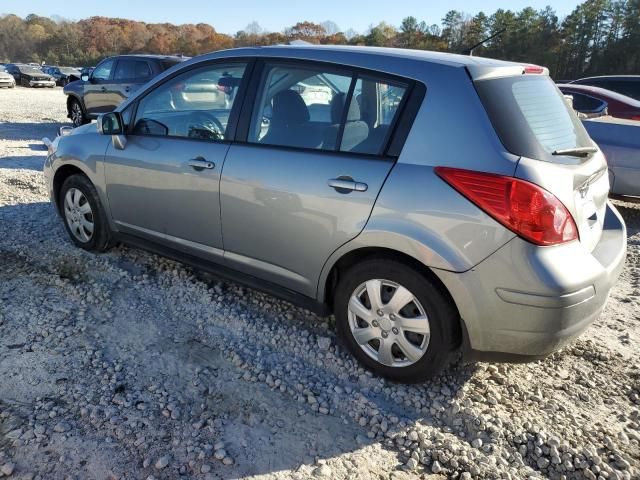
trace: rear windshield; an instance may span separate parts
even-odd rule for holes
[[[557,150],[589,147],[593,145],[585,129],[573,110],[568,106],[560,92],[548,76],[541,75],[522,75],[522,76],[483,80],[475,82],[476,88],[495,129],[506,149],[514,154],[540,160],[553,161],[557,158],[550,154]]]

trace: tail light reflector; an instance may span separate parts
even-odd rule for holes
[[[436,167],[435,173],[460,193],[497,221],[524,239],[537,245],[546,246],[559,244],[579,239],[578,230],[571,214],[558,198],[538,185],[516,178],[481,172],[445,167]]]

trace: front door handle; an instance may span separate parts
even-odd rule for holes
[[[106,92],[106,87],[101,87],[101,89],[99,89],[103,92]]]
[[[200,171],[206,169],[211,169],[215,168],[215,164],[212,162],[207,161],[207,160],[202,157],[196,157],[196,158],[189,160],[188,165],[195,169],[196,170]]]
[[[359,182],[354,181],[351,177],[339,177],[337,178],[331,179],[328,181],[328,185],[333,188],[337,191],[341,193],[346,193],[350,191],[354,191],[363,192],[367,190],[369,186],[365,183]]]

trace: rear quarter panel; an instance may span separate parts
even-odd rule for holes
[[[427,93],[398,160],[382,188],[366,227],[360,235],[336,251],[327,261],[319,282],[319,300],[325,297],[324,285],[332,267],[344,255],[359,248],[378,247],[391,249],[409,255],[430,268],[459,272],[467,271],[515,237],[514,233],[502,226],[457,192],[435,174],[434,166],[450,166],[513,176],[519,158],[505,151],[493,128],[465,69],[429,64],[427,70],[423,72]]]

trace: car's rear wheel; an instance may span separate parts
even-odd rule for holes
[[[412,267],[396,260],[386,259],[372,259],[359,264],[347,271],[339,282],[336,289],[334,308],[338,331],[349,350],[364,366],[379,375],[402,382],[418,382],[426,380],[441,371],[447,362],[452,349],[457,344],[458,318],[456,309],[434,281]]]
[[[75,99],[70,101],[69,107],[69,111],[70,117],[74,127],[78,127],[83,125],[89,122],[89,121],[85,116],[81,105],[79,101]]]
[[[99,252],[107,250],[110,245],[110,229],[96,189],[86,176],[76,173],[65,180],[60,190],[58,203],[63,217],[66,230],[75,245],[86,250]]]

